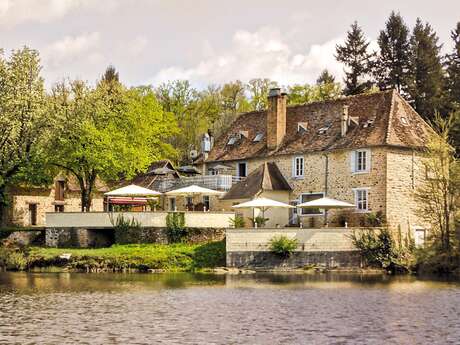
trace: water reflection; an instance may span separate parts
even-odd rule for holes
[[[183,274],[90,274],[68,273],[0,273],[0,344],[151,344],[155,343],[182,344],[309,344],[457,344],[460,337],[460,284],[454,281],[423,279],[408,276],[392,277],[381,275],[332,274],[276,274],[264,273],[241,275]]]

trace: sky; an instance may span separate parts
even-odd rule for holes
[[[335,45],[343,41],[350,24],[356,19],[375,48],[376,39],[391,11],[399,11],[412,28],[417,17],[429,22],[439,35],[444,51],[451,50],[450,32],[460,19],[460,0],[388,0],[382,1],[346,0],[283,0],[234,0],[230,1],[208,0],[27,0],[0,0],[0,46],[6,53],[26,45],[39,51],[42,61],[44,78],[48,87],[64,78],[77,78],[93,82],[99,78],[108,65],[114,65],[119,72],[121,81],[130,86],[150,84],[155,85],[174,79],[189,79],[194,86],[201,88],[211,84],[219,84],[238,79],[244,81],[254,78],[269,78],[283,85],[314,82],[321,71],[326,68],[338,78],[343,76],[343,67],[334,60]]]

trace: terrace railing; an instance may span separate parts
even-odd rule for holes
[[[240,177],[229,175],[206,175],[204,176],[196,176],[190,177],[174,178],[160,179],[153,184],[152,188],[158,191],[162,192],[166,192],[171,190],[189,186],[192,185],[196,185],[207,188],[217,190],[223,191],[227,191],[235,184],[245,179]]]

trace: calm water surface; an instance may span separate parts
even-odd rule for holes
[[[460,344],[460,284],[456,282],[421,280],[410,277],[391,278],[384,276],[272,274],[241,275],[135,274],[0,273],[0,344]]]

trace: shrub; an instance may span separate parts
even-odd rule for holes
[[[187,233],[185,225],[185,216],[183,212],[171,212],[166,216],[167,231],[168,241],[171,243],[181,242],[183,240]]]
[[[245,225],[244,217],[238,214],[236,214],[234,218],[230,219],[230,227],[237,228],[243,228]]]
[[[114,223],[112,222],[114,227],[115,237],[115,243],[122,244],[137,243],[141,243],[141,234],[142,230],[140,222],[133,218],[126,218],[122,215],[119,215]]]
[[[373,212],[366,214],[366,223],[368,226],[375,227],[379,227],[383,226],[385,222],[384,217],[382,211],[378,211],[377,213],[373,213]]]
[[[298,244],[298,240],[296,239],[291,239],[284,235],[280,235],[282,236],[274,236],[270,241],[270,250],[277,255],[285,258],[290,256],[295,249],[297,248]]]
[[[400,236],[398,241],[395,240],[390,231],[386,228],[378,230],[367,229],[358,233],[354,232],[351,236],[353,244],[360,250],[363,257],[366,261],[368,265],[375,266],[388,270],[393,273],[400,272],[406,272],[412,267],[413,263],[413,248],[412,241],[407,238],[403,241]]]
[[[252,222],[254,227],[255,227],[257,223],[257,227],[264,227],[269,219],[261,216],[257,216],[257,217],[251,219]]]
[[[26,270],[28,262],[26,255],[23,251],[18,248],[14,248],[0,247],[0,268],[4,268],[8,270]]]

